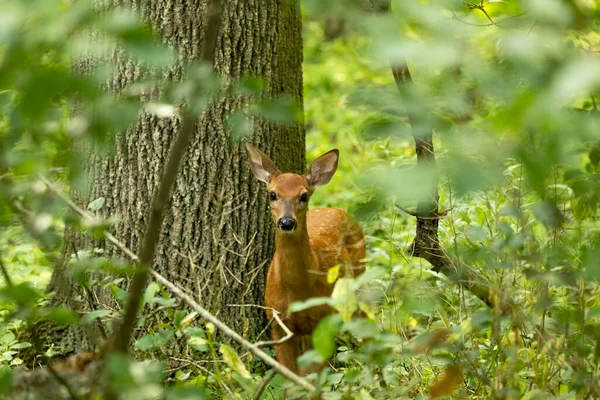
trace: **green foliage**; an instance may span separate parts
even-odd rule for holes
[[[424,398],[456,395],[461,398],[591,398],[599,396],[600,323],[598,206],[600,201],[600,116],[597,106],[600,83],[600,7],[596,1],[491,1],[487,3],[393,0],[390,13],[372,12],[361,2],[305,2],[304,6],[304,118],[307,130],[307,162],[334,147],[341,149],[339,168],[333,180],[312,195],[311,206],[345,207],[360,219],[368,240],[367,272],[355,280],[339,278],[333,296],[294,304],[293,311],[328,303],[336,312],[319,323],[312,337],[314,350],[301,357],[305,364],[331,357],[332,367],[310,377],[327,398]],[[141,108],[162,118],[175,116],[183,99],[199,110],[212,99],[206,94],[192,96],[200,86],[210,92],[221,85],[204,66],[186,65],[188,79],[177,83],[161,81],[156,71],[175,62],[178,54],[155,43],[154,34],[135,14],[114,8],[95,13],[86,1],[0,1],[0,257],[14,283],[1,282],[0,306],[5,321],[0,326],[0,393],[6,393],[12,367],[21,363],[18,353],[32,345],[18,337],[28,324],[43,317],[60,323],[103,324],[120,316],[115,310],[97,309],[80,316],[67,309],[48,309],[43,292],[60,247],[66,210],[34,176],[52,173],[68,185],[85,188],[81,156],[72,145],[73,140],[106,153],[113,149],[113,134],[135,122]],[[143,294],[143,316],[137,326],[143,333],[133,345],[141,364],[113,354],[106,361],[113,390],[140,398],[252,398],[267,374],[257,359],[224,343],[211,324],[203,324],[194,313],[174,309],[177,301],[152,282]],[[522,314],[505,314],[499,309],[491,309],[469,292],[471,282],[456,282],[433,269],[425,260],[412,258],[408,248],[415,235],[415,219],[395,205],[414,210],[419,202],[429,197],[434,186],[439,187],[439,211],[450,210],[439,222],[439,239],[454,262],[467,264],[481,274],[497,298],[512,301]],[[74,279],[85,288],[104,288],[120,304],[128,298],[122,279],[136,267],[96,249],[78,249],[71,257]],[[87,50],[90,61],[98,62],[114,42],[147,67],[146,80],[114,93],[98,90],[112,72],[108,64],[82,75],[70,69],[70,60]],[[265,118],[285,125],[299,120],[298,108],[286,99],[265,99],[227,117],[233,141],[251,135],[251,118]],[[412,134],[421,137],[431,126],[438,165],[416,163]],[[270,382],[261,399],[305,394],[278,375]],[[247,77],[233,86],[235,94],[249,99],[265,90],[260,77]],[[68,221],[99,240],[115,220],[100,218],[93,221]],[[397,85],[389,67],[407,61],[414,82]],[[178,367],[164,372],[157,361],[174,357],[167,349],[176,343],[180,350]],[[139,94],[152,87],[160,88],[164,98],[142,104]],[[87,211],[102,216],[105,199],[94,199]],[[100,32],[90,49],[90,29]]]
[[[468,398],[501,398],[521,396],[534,388],[545,398],[563,395],[580,396],[597,386],[583,376],[596,370],[596,293],[596,238],[598,115],[597,111],[598,73],[598,12],[597,3],[498,2],[448,5],[437,2],[393,2],[391,15],[372,15],[355,7],[333,12],[318,2],[307,6],[306,14],[317,19],[305,25],[305,108],[308,127],[309,160],[335,146],[341,150],[340,168],[330,184],[319,189],[313,197],[313,206],[339,206],[351,209],[361,218],[369,241],[369,267],[385,273],[367,281],[375,294],[374,319],[352,319],[339,328],[360,341],[339,347],[334,364],[340,377],[332,387],[331,398],[352,394],[355,384],[368,389],[372,398],[424,397],[440,388]],[[440,210],[452,209],[440,222],[440,239],[451,256],[482,271],[500,296],[515,302],[526,314],[531,332],[516,330],[511,317],[489,309],[468,292],[428,269],[428,264],[408,257],[407,249],[415,234],[413,218],[394,207],[395,202],[414,211],[416,202],[430,194],[431,177],[440,179]],[[432,120],[438,166],[435,171],[414,167],[414,150],[407,116],[411,113]],[[398,92],[388,63],[406,58],[415,83]],[[329,26],[338,19],[344,19],[347,32],[337,39],[327,40]],[[553,339],[541,342],[535,327],[542,326]],[[490,24],[490,17],[497,25],[482,27],[467,24]],[[457,363],[462,379],[455,380]],[[584,363],[569,364],[575,357]]]

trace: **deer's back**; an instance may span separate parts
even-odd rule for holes
[[[322,272],[326,272],[335,265],[341,265],[343,271],[345,266],[351,267],[354,277],[364,271],[364,264],[361,260],[366,256],[365,243],[363,231],[358,222],[343,209],[335,208],[320,208],[307,211],[307,225],[310,242],[313,253],[319,261],[318,269]]]

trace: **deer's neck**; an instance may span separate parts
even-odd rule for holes
[[[295,287],[302,287],[309,284],[309,270],[316,269],[306,226],[300,227],[296,234],[286,234],[276,233],[276,249],[275,256],[277,260],[278,272],[279,278],[284,285]]]

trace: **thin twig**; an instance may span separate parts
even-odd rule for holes
[[[83,282],[82,286],[85,292],[88,297],[88,302],[90,307],[93,311],[97,311],[96,302],[93,296],[91,289],[87,286],[86,282]],[[107,340],[108,336],[102,321],[99,317],[96,322],[103,340]],[[71,243],[73,250],[76,259],[79,260],[78,251],[74,242]]]
[[[3,261],[1,257],[0,258],[0,268],[3,276],[5,280],[7,286],[9,287],[13,285],[12,281],[9,274],[8,273],[6,266]]]
[[[267,354],[254,344],[249,342],[222,322],[201,306],[188,295],[180,288],[152,269],[149,269],[150,274],[154,277],[157,282],[161,284],[176,296],[186,303],[203,318],[214,324],[226,336],[232,339],[254,354],[269,366],[291,381],[311,392],[315,392],[315,387],[305,379],[301,377],[278,362]],[[67,197],[60,192],[55,185],[42,176],[38,176],[50,191],[62,200],[74,211],[87,221],[94,221],[97,220],[75,204]],[[110,233],[106,232],[103,234],[107,240],[135,262],[139,262],[138,256]]]
[[[74,400],[79,400],[79,396],[75,393],[69,382],[56,371],[52,365],[50,357],[47,357],[47,361],[46,366],[51,375],[56,379],[59,384],[65,387],[70,397]],[[40,344],[38,333],[36,330],[31,330],[32,334],[31,338],[35,349],[39,349],[39,342]]]
[[[482,9],[482,10],[486,15],[491,22],[486,24],[477,24],[468,22],[458,17],[455,12],[451,10],[452,19],[456,20],[466,25],[478,27],[486,27],[495,26],[502,29],[509,29],[500,25],[512,19],[520,17],[528,13],[529,10],[519,14],[508,17],[499,21],[493,21],[486,12]],[[476,5],[475,9],[480,9],[480,7]]]
[[[283,343],[289,340],[293,337],[293,333],[282,321],[279,316],[280,312],[272,308],[259,305],[249,304],[228,304],[228,306],[237,307],[255,307],[264,309],[272,311],[274,319],[284,331],[286,335],[278,340],[274,341],[262,341],[253,343],[258,347],[269,345],[278,345]]]
[[[79,400],[79,396],[75,393],[71,386],[54,368],[49,361],[46,365],[46,366],[51,375],[63,386],[64,386],[69,394],[70,397],[74,400]]]
[[[252,400],[259,400],[262,394],[268,385],[268,384],[274,376],[276,372],[275,370],[271,370],[271,372],[264,378],[255,395]]]
[[[537,24],[537,20],[536,20],[531,27],[527,33],[526,37],[527,35],[528,37],[536,26]]]

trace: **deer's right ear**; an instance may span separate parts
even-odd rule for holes
[[[246,142],[245,144],[249,156],[250,162],[250,167],[253,173],[257,179],[268,184],[272,176],[281,173],[276,166],[270,158],[262,152],[253,146]]]

